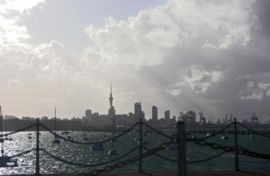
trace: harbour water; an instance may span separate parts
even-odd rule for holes
[[[60,144],[53,144],[54,136],[48,132],[41,132],[40,139],[40,147],[56,156],[74,163],[81,163],[85,164],[98,163],[110,160],[118,156],[108,156],[108,151],[113,147],[111,142],[104,144],[105,151],[93,151],[89,145],[80,145],[61,140]],[[41,173],[85,173],[91,171],[93,168],[73,166],[56,160],[40,151],[40,167]],[[10,156],[36,147],[36,132],[21,132],[11,136],[13,140],[4,142],[5,154]],[[187,164],[188,170],[234,170],[234,154],[230,153],[227,153],[217,158],[206,162],[194,164]],[[18,157],[18,167],[10,168],[0,168],[0,175],[9,174],[30,174],[35,172],[35,151],[31,152],[31,153]],[[270,139],[259,136],[239,135],[239,144],[247,149],[261,153],[270,154]],[[176,163],[160,159],[156,155],[143,160],[143,167],[145,171],[176,171],[177,169]],[[244,156],[240,156],[240,166],[241,170],[254,171],[270,171],[270,160],[256,159]],[[201,147],[188,141],[187,146],[187,160],[195,160],[207,158],[221,152],[220,150],[214,150],[208,147]],[[119,155],[123,154],[138,145],[138,133],[132,132],[121,137],[114,142],[114,148],[118,150]],[[97,141],[111,137],[112,137],[112,134],[107,132],[72,132],[68,135],[73,139],[79,141]],[[148,145],[145,145],[149,148],[157,146],[163,142],[168,141],[166,138],[153,133],[148,133],[144,135],[144,141],[147,141]],[[228,140],[222,140],[220,134],[215,137],[208,140],[212,142],[217,142],[224,146],[233,145],[233,136],[228,135]],[[135,172],[138,168],[138,163],[134,163],[123,168],[119,168],[116,172]],[[160,152],[162,155],[172,159],[176,159],[177,151],[167,149]],[[126,157],[128,158],[138,154],[138,149]],[[201,135],[196,135],[199,137],[204,137]],[[32,139],[28,139],[30,135]]]

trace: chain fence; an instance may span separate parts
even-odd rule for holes
[[[11,158],[9,159],[22,156],[27,154],[35,150],[42,151],[46,155],[50,156],[55,160],[71,165],[81,167],[86,167],[93,168],[93,170],[86,174],[82,173],[77,175],[90,175],[97,176],[101,173],[105,172],[109,172],[115,169],[123,167],[141,160],[147,157],[156,156],[164,160],[176,163],[179,162],[179,158],[175,159],[170,158],[159,153],[161,151],[167,148],[171,145],[179,144],[178,137],[179,134],[175,135],[170,135],[156,129],[150,125],[144,122],[136,123],[129,128],[114,136],[103,140],[97,141],[86,142],[70,139],[58,134],[43,124],[39,124],[39,120],[37,123],[33,124],[21,129],[11,132],[0,135],[0,137],[12,135],[32,128],[37,126],[37,137],[39,134],[39,129],[40,127],[44,129],[56,137],[68,142],[75,143],[73,144],[88,145],[101,144],[113,141],[125,135],[135,129],[139,124],[141,129],[142,125],[159,135],[169,139],[169,141],[163,143],[156,147],[152,147],[150,148],[145,146],[140,142],[138,147],[137,145],[125,153],[110,160],[98,163],[91,163],[87,164],[75,162],[68,159],[63,158],[56,155],[43,148],[30,149],[8,157]],[[211,142],[207,140],[221,134],[223,134],[225,130],[229,129],[232,125],[236,125],[235,130],[238,124],[243,128],[249,131],[253,134],[262,136],[270,139],[270,137],[251,128],[244,124],[235,122],[227,125],[221,129],[205,137],[201,137],[201,138],[194,136],[190,138],[186,138],[186,142],[190,142],[202,147],[208,147],[214,150],[222,150],[218,153],[206,158],[194,160],[190,160],[184,161],[188,164],[193,164],[205,162],[212,160],[221,156],[227,153],[234,153],[235,155],[239,155],[250,156],[248,157],[270,160],[270,155],[250,150],[238,145],[228,146],[229,145],[224,146],[216,142]],[[145,150],[134,156],[130,155],[141,148]],[[234,131],[236,135],[234,140],[237,140],[237,131]],[[38,162],[39,160],[39,152],[35,152],[38,153]],[[103,168],[95,168],[99,166]],[[187,136],[187,133],[183,134]],[[143,132],[139,131],[141,133]]]

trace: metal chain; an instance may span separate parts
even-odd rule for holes
[[[135,156],[126,160],[122,161],[112,165],[105,166],[104,168],[100,169],[96,169],[89,173],[85,174],[78,174],[78,176],[82,176],[86,175],[97,176],[103,172],[109,172],[115,169],[120,168],[133,163],[138,161],[140,158],[140,156],[136,155],[138,156]],[[169,141],[171,142],[165,142],[160,145],[157,147],[147,151],[143,153],[142,154],[142,158],[145,158],[153,155],[159,151],[166,149],[168,146],[176,142],[172,141]]]
[[[46,154],[55,159],[56,160],[63,162],[67,164],[74,165],[74,166],[87,167],[93,167],[105,165],[110,163],[115,162],[127,156],[131,153],[138,149],[138,146],[137,146],[133,148],[127,152],[120,156],[111,160],[104,162],[92,164],[88,164],[76,163],[69,161],[54,155],[42,148],[43,149],[39,149],[42,151]]]
[[[171,139],[171,140],[175,140],[176,138],[172,136],[166,134],[154,128],[148,124],[144,122],[143,123],[144,125],[156,133],[164,137]]]
[[[239,125],[248,130],[254,134],[262,136],[268,138],[270,138],[270,136],[264,134],[260,132],[256,131],[249,127],[241,123],[238,123]]]
[[[216,136],[217,135],[222,133],[232,125],[234,124],[232,123],[229,124],[218,131],[213,133],[213,134],[210,135],[205,137],[199,139],[205,139],[203,140],[209,139]]]
[[[49,132],[57,137],[66,141],[68,141],[72,143],[78,144],[89,145],[96,144],[100,144],[108,142],[113,141],[127,133],[134,129],[138,124],[139,123],[136,123],[128,129],[117,135],[111,138],[106,139],[101,141],[89,142],[85,142],[77,141],[70,139],[68,139],[54,132],[50,129],[44,125],[42,123],[41,125],[43,128]]]
[[[249,156],[254,158],[258,158],[270,160],[270,156],[269,154],[265,154],[252,151],[249,150],[245,148],[241,147],[239,151],[238,150],[239,154]]]
[[[36,127],[36,123],[31,125],[30,125],[21,129],[11,132],[3,134],[0,134],[0,137],[12,135],[20,132],[25,131],[29,129],[34,127],[35,125]]]
[[[207,141],[204,139],[199,138],[195,137],[191,139],[187,139],[187,141],[189,141],[193,142],[198,145],[203,146],[207,146],[213,149],[219,149],[224,151],[225,152],[233,152],[235,151],[235,147],[229,146],[223,146],[217,143],[211,143]]]
[[[209,157],[205,159],[195,160],[191,160],[185,162],[191,164],[195,163],[199,163],[208,161],[216,158],[221,156],[222,155],[226,153],[224,150],[223,152],[221,152],[213,156]],[[176,159],[172,159],[164,156],[158,153],[155,153],[154,155],[160,158],[168,161],[177,163],[179,161]],[[149,150],[148,148],[144,147],[145,150]]]
[[[186,163],[192,164],[206,162],[219,157],[228,152],[224,151],[222,152],[221,152],[217,154],[212,156],[205,159],[198,160],[194,160],[186,161]]]
[[[29,153],[35,150],[36,149],[29,149],[31,150],[27,150],[23,152],[10,156],[7,157],[12,158],[13,158],[21,156]]]
[[[172,159],[164,156],[158,153],[155,153],[154,155],[162,159],[172,162],[179,162],[175,159]],[[146,151],[151,150],[149,148],[145,147],[144,148]]]

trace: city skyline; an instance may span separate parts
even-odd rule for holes
[[[156,105],[159,109],[159,117],[166,110],[170,109],[171,115],[192,110],[196,112],[203,112],[207,117],[221,118],[230,113],[241,119],[250,117],[254,110],[262,121],[268,121],[270,117],[269,113],[270,95],[270,62],[269,55],[270,41],[269,0],[221,0],[217,2],[210,0],[202,3],[198,0],[153,0],[145,1],[141,0],[129,2],[122,0],[112,2],[94,0],[87,2],[82,0],[70,1],[37,0],[35,1],[5,0],[0,2],[1,6],[0,11],[0,104],[3,108],[3,113],[19,116],[53,116],[53,109],[56,105],[60,117],[82,116],[85,109],[90,108],[98,112],[107,113],[108,107],[108,89],[111,81],[114,86],[114,104],[119,114],[133,112],[133,103],[141,101],[147,118],[151,116],[152,105]]]

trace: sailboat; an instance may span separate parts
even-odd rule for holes
[[[6,140],[2,137],[4,136],[3,133],[3,118],[1,109],[1,105],[0,107],[0,120],[1,124],[0,129],[1,138],[0,136],[1,148],[0,164],[0,167],[16,167],[18,166],[17,161],[18,160],[5,155],[4,148],[4,140]]]
[[[56,108],[55,106],[54,113],[54,132],[56,133],[56,119],[57,121],[56,114]],[[58,136],[55,135],[55,137],[53,143],[58,144],[60,143],[60,139],[56,137]]]

